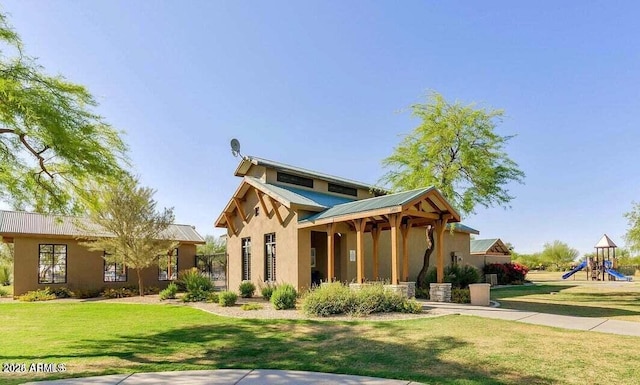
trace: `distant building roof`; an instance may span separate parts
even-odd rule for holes
[[[374,186],[369,184],[327,174],[306,169],[282,163],[253,156],[246,156],[241,161],[235,172],[235,176],[245,176],[251,165],[260,165],[280,171],[290,172],[298,175],[325,180],[352,187],[366,189],[379,189]]]
[[[595,246],[595,248],[608,248],[610,247],[615,248],[617,247],[613,241],[605,234],[603,236]]]
[[[451,231],[452,227],[454,231],[461,232],[477,235],[481,233],[477,230],[461,223],[448,223],[446,229]]]
[[[22,234],[27,235],[66,236],[75,237],[102,236],[109,237],[111,234],[95,224],[89,221],[87,218],[44,214],[18,211],[8,211],[0,210],[0,235],[5,236],[9,235],[14,236]],[[191,243],[205,243],[205,241],[192,226],[173,224],[167,228],[163,235],[172,240]],[[83,230],[84,227],[89,230]]]
[[[496,239],[474,239],[470,241],[470,254],[495,254],[510,255],[511,253],[505,244],[499,239],[495,238]]]

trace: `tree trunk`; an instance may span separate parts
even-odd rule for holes
[[[139,293],[140,296],[144,296],[143,282],[142,279],[140,269],[136,269],[138,279]]]
[[[417,277],[417,287],[422,289],[429,290],[428,286],[426,282],[427,272],[429,267],[430,257],[434,249],[434,226],[429,225],[426,230],[427,242],[427,248],[425,251],[423,258],[423,266],[419,273]]]

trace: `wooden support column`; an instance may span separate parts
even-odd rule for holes
[[[378,281],[379,278],[379,243],[380,229],[375,224],[371,231],[373,243],[373,278]]]
[[[392,271],[391,284],[398,284],[398,229],[400,222],[401,218],[401,214],[390,214],[391,236],[391,263]]]
[[[408,248],[409,224],[401,224],[402,243],[403,247],[402,254],[402,277],[403,281],[407,282],[409,274],[409,265]]]
[[[357,279],[357,283],[364,283],[364,233],[367,221],[368,220],[364,219],[358,219],[354,221],[356,229],[356,249]]]
[[[335,259],[334,247],[334,243],[335,223],[331,223],[327,225],[327,281],[332,283],[334,276],[334,263]]]
[[[437,283],[444,283],[444,252],[443,248],[444,244],[444,234],[449,215],[444,215],[441,219],[437,220],[435,225],[436,239],[436,263],[437,279]]]

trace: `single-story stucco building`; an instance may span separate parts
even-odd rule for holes
[[[436,266],[441,281],[443,266],[470,258],[470,235],[479,232],[459,223],[461,217],[436,188],[425,188],[392,194],[378,190],[367,184],[255,157],[243,157],[234,174],[243,179],[214,224],[227,229],[228,287],[234,291],[243,280],[253,281],[258,286],[266,282],[291,283],[299,290],[305,290],[314,283],[330,280],[359,283],[369,280],[380,280],[396,284],[415,281],[423,263],[423,256],[427,245],[426,226],[434,226],[435,249],[430,259],[431,265]]]
[[[80,244],[82,238],[88,235],[77,227],[78,221],[84,221],[86,229],[87,219],[16,211],[0,211],[0,236],[5,243],[14,243],[14,295],[21,295],[28,291],[50,287],[66,287],[71,290],[79,289],[96,290],[110,287],[137,286],[137,273],[118,263],[107,263],[103,257],[103,252],[91,251]],[[162,288],[177,277],[177,272],[196,266],[196,245],[206,243],[192,226],[173,224],[167,230],[166,238],[179,242],[179,246],[173,252],[159,258],[158,265],[142,270],[144,285]]]

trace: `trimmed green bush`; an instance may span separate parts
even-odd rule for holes
[[[75,298],[82,299],[86,299],[100,297],[101,295],[101,290],[99,289],[75,289],[73,292],[73,297]]]
[[[354,316],[365,316],[372,313],[387,312],[419,313],[422,309],[422,305],[413,299],[407,299],[401,294],[385,288],[383,284],[375,284],[365,285],[357,290],[353,290],[347,286],[338,282],[322,285],[310,291],[303,299],[302,308],[306,314],[323,317],[338,314],[348,314]]]
[[[186,293],[185,293],[181,300],[184,302],[201,302],[207,300],[210,294],[210,292],[204,291],[190,291]]]
[[[261,287],[261,294],[263,298],[269,301],[270,300],[273,293],[273,292],[277,286],[277,285],[270,282],[268,282],[265,284],[266,285]]]
[[[469,303],[471,302],[470,297],[470,291],[468,288],[464,289],[457,288],[453,288],[451,294],[451,299],[453,303]]]
[[[240,296],[243,298],[250,298],[254,295],[256,288],[255,284],[253,282],[245,280],[240,283],[239,288]]]
[[[346,286],[339,282],[330,283],[324,284],[308,292],[304,298],[302,304],[302,309],[306,314],[324,317],[336,314],[346,313],[349,308],[353,292]]]
[[[245,311],[255,310],[259,310],[263,308],[263,306],[259,304],[255,303],[248,303],[241,305],[241,309]]]
[[[160,300],[173,299],[175,299],[178,290],[178,286],[174,283],[172,281],[164,290],[160,291],[159,296]]]
[[[51,293],[48,287],[44,289],[37,290],[33,291],[30,291],[20,296],[18,296],[18,300],[26,302],[46,301],[56,299],[55,295]]]
[[[49,288],[50,293],[56,296],[56,298],[69,298],[73,296],[73,294],[68,288],[64,287],[58,287],[54,288]]]
[[[218,294],[219,300],[219,305],[225,307],[232,306],[236,304],[237,298],[238,297],[236,293],[229,291],[223,291]]]
[[[294,287],[290,284],[284,283],[286,284],[279,285],[273,292],[270,300],[276,310],[292,309],[295,308],[296,301],[297,297],[297,293]]]
[[[219,303],[219,293],[217,292],[211,292],[207,294],[206,302],[213,303]]]
[[[0,297],[5,297],[9,296],[9,291],[7,289],[0,287]]]
[[[480,282],[480,271],[473,266],[467,265],[462,266],[456,265],[450,265],[444,267],[444,283],[452,283],[452,288],[468,288],[469,284],[477,283]],[[429,289],[429,284],[437,282],[437,271],[435,267],[430,267],[425,278],[426,283],[425,288]]]
[[[101,295],[106,298],[112,299],[115,298],[124,298],[136,296],[140,293],[137,288],[125,287],[119,287],[117,288],[106,288],[102,291]]]

